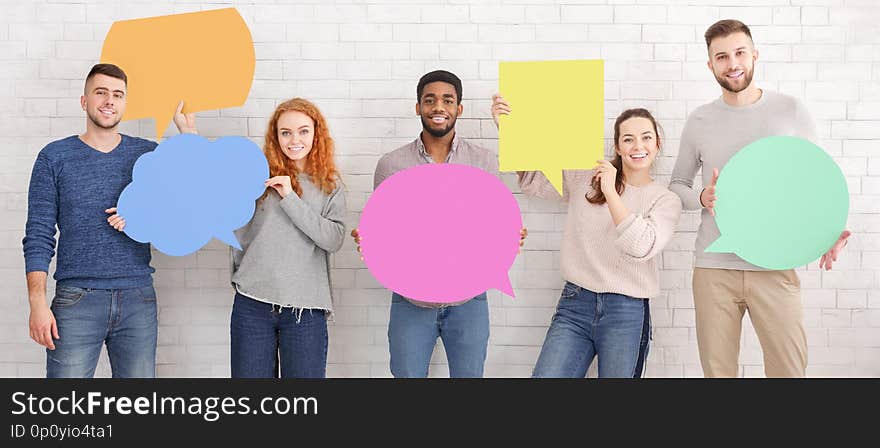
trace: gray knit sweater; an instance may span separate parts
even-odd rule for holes
[[[302,173],[297,177],[303,191],[302,198],[293,193],[282,199],[274,190],[258,204],[254,215],[249,223],[235,232],[243,250],[231,249],[232,267],[232,283],[238,292],[248,297],[269,303],[306,309],[322,309],[332,312],[332,302],[329,275],[329,254],[339,250],[344,241],[345,227],[343,222],[346,212],[345,195],[340,183],[332,193],[326,194],[311,182],[308,175]]]
[[[694,179],[698,170],[702,168],[702,185],[708,185],[713,175],[713,168],[723,169],[728,160],[742,148],[762,138],[770,136],[795,136],[817,143],[817,132],[813,119],[803,103],[792,96],[764,89],[761,98],[753,104],[738,107],[727,105],[721,97],[697,108],[689,115],[683,130],[669,189],[680,197],[685,210],[701,210],[701,220],[695,244],[695,267],[742,270],[766,270],[745,261],[735,254],[705,252],[706,248],[720,236],[720,231],[713,216],[700,203],[701,188],[694,188]]]

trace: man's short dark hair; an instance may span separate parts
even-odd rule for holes
[[[457,99],[456,97],[457,103],[461,104],[462,96],[462,84],[460,79],[453,73],[443,70],[436,70],[423,75],[419,81],[417,87],[417,101],[421,101],[423,90],[426,85],[435,82],[443,82],[451,85],[455,88]]]
[[[85,83],[87,84],[95,75],[100,74],[123,80],[127,88],[127,77],[124,71],[119,67],[113,64],[105,63],[100,63],[93,66],[86,77]]]
[[[752,38],[749,27],[740,21],[732,19],[725,19],[717,22],[710,26],[706,31],[704,35],[708,49],[713,39],[727,36],[739,32],[745,33],[751,41]]]

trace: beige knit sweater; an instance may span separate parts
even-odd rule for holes
[[[679,197],[657,182],[638,187],[627,184],[621,198],[631,214],[618,225],[614,224],[607,204],[598,205],[590,204],[585,198],[585,193],[594,191],[590,185],[592,170],[572,170],[564,172],[564,194],[561,199],[569,203],[561,251],[561,271],[564,279],[589,290],[600,293],[616,293],[638,298],[651,298],[659,294],[659,261],[657,257],[673,235],[682,209]],[[560,196],[541,172],[526,172],[519,182],[522,191],[529,196],[559,200]]]

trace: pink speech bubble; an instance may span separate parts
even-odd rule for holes
[[[436,303],[450,303],[473,297],[493,287],[512,297],[514,293],[507,274],[518,252],[522,220],[518,204],[509,190],[498,178],[482,170],[469,166],[445,163],[420,165],[399,172],[385,180],[374,192],[364,208],[359,225],[360,243],[365,263],[375,278],[388,289],[415,300]]]

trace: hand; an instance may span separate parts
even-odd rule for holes
[[[716,186],[719,175],[719,170],[715,167],[713,170],[713,177],[709,185],[701,192],[700,201],[703,206],[708,209],[711,215],[715,216],[714,208],[716,203],[717,197],[715,192],[716,190]]]
[[[53,339],[60,339],[58,332],[56,321],[52,312],[44,301],[36,305],[32,305],[29,319],[30,337],[39,344],[51,350],[55,350]]]
[[[520,233],[521,237],[519,244],[520,247],[523,247],[526,236],[527,238],[528,233],[527,228],[522,228]],[[518,255],[521,251],[521,249],[518,249]]]
[[[491,109],[492,117],[497,129],[499,126],[499,116],[503,114],[508,116],[511,111],[510,106],[506,103],[501,95],[496,93],[496,94],[492,96],[493,103]]]
[[[832,269],[832,263],[837,261],[839,253],[846,245],[851,234],[849,230],[844,230],[841,234],[839,238],[832,247],[821,258],[819,264],[820,270],[824,268],[827,271]]]
[[[181,99],[172,120],[180,133],[198,134],[196,127],[194,113],[189,113],[183,114],[182,110],[184,103]]]
[[[291,182],[291,178],[288,176],[276,176],[269,179],[264,182],[265,186],[274,188],[279,194],[283,198],[287,197],[293,190]]]
[[[356,249],[358,253],[362,253],[362,249],[359,243],[363,240],[360,236],[357,228],[356,228],[351,231],[351,235],[354,239],[355,242],[357,246],[357,249]],[[364,258],[363,255],[361,255],[360,258],[363,262]]]
[[[107,220],[110,225],[115,229],[119,231],[123,231],[125,224],[125,220],[120,215],[116,214],[117,208],[113,207],[105,210],[105,213],[112,214]]]
[[[593,177],[596,178],[598,177],[600,181],[600,188],[603,194],[607,197],[617,194],[616,185],[617,170],[608,160],[598,160],[597,165],[594,169]]]

